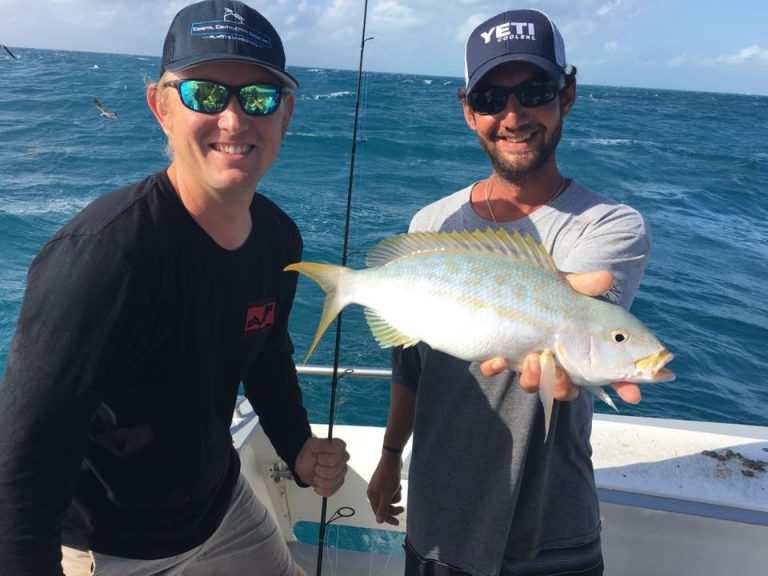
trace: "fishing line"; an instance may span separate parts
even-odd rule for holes
[[[361,79],[362,85],[360,93],[361,100],[360,105],[361,112],[358,121],[356,142],[363,143],[367,142],[367,121],[368,117],[367,113],[369,92],[370,74],[363,74]],[[364,256],[365,250],[361,246],[360,240],[362,227],[358,225],[350,229],[351,240],[349,242],[349,249],[347,253],[348,260],[359,259],[362,253]],[[358,172],[354,176],[354,182],[353,186],[357,186],[363,177]]]
[[[352,196],[359,116],[362,76],[363,59],[365,43],[372,38],[366,38],[365,34],[366,30],[368,0],[365,0],[364,5],[357,80],[355,108],[351,149],[344,233],[341,266],[347,266]],[[336,331],[329,411],[328,439],[332,440],[338,379],[342,320],[342,315],[340,312],[336,320]],[[318,547],[318,552],[316,572],[317,576],[321,576],[322,570],[323,551],[325,543],[327,504],[327,497],[323,496],[322,500]]]

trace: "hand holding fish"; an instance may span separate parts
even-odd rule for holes
[[[524,360],[520,375],[519,384],[524,390],[530,393],[535,393],[539,391],[539,384],[541,376],[540,353],[531,353]],[[572,382],[565,371],[558,365],[556,373],[553,398],[560,401],[569,401],[575,399],[579,393],[579,387]],[[631,404],[638,404],[642,398],[639,386],[632,382],[611,382],[610,384],[622,400]],[[494,376],[510,368],[505,358],[495,357],[480,363],[480,371],[487,376]]]
[[[589,296],[597,296],[603,294],[609,290],[613,281],[610,271],[603,271],[564,274],[565,278],[576,291]],[[541,374],[540,353],[532,353],[527,356],[523,362],[519,380],[520,387],[530,393],[538,393]],[[575,399],[579,393],[579,387],[572,382],[565,371],[558,365],[556,372],[554,391],[554,399],[561,401],[567,401]],[[626,402],[633,404],[640,402],[641,394],[639,386],[632,382],[615,382],[610,384],[621,398]],[[511,368],[504,357],[495,357],[480,363],[480,370],[486,376],[493,376]]]

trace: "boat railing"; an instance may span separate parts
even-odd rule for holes
[[[392,370],[372,367],[349,367],[339,366],[337,370],[337,375],[339,378],[344,377],[360,377],[390,379]],[[298,375],[333,375],[333,366],[327,365],[296,365]]]

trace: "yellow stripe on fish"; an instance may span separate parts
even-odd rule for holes
[[[308,359],[327,327],[343,308],[352,302],[364,306],[372,333],[381,346],[411,346],[422,341],[439,350],[466,361],[479,361],[496,356],[506,357],[512,366],[519,366],[525,356],[532,351],[547,351],[545,358],[547,374],[555,364],[562,366],[574,383],[593,388],[615,381],[651,382],[672,380],[675,376],[663,366],[673,357],[640,321],[621,307],[576,293],[558,271],[550,254],[529,235],[490,229],[458,232],[420,232],[385,238],[370,251],[366,259],[367,268],[359,270],[328,264],[301,262],[287,266],[286,271],[297,271],[316,281],[326,294],[318,327],[304,361]],[[548,433],[554,378],[541,382],[540,391]],[[599,397],[611,401],[604,392]]]

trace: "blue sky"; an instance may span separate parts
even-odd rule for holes
[[[509,8],[534,7],[551,15],[565,38],[568,60],[579,68],[580,83],[768,95],[768,0],[520,0],[513,2],[493,0],[369,0],[367,34],[375,39],[366,45],[365,70],[459,77],[463,74],[463,45],[470,30],[488,17]],[[0,0],[0,42],[9,46],[124,53],[159,56],[167,27],[176,11],[191,1],[179,0]],[[355,69],[358,63],[360,35],[364,0],[248,0],[249,4],[263,12],[279,31],[285,43],[289,66]]]

